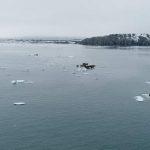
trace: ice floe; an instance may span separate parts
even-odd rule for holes
[[[149,84],[150,84],[150,81],[147,81],[144,83]]]
[[[17,83],[24,83],[26,81],[24,80],[16,80]]]
[[[33,81],[29,81],[21,80],[12,80],[11,82],[13,85],[26,83],[27,84],[33,84]]]
[[[143,102],[144,100],[145,99],[141,96],[135,96],[135,100],[139,102]]]
[[[150,99],[150,95],[148,94],[143,94],[141,95],[148,99]]]
[[[17,81],[16,80],[12,80],[11,83],[13,84],[17,84]]]
[[[14,105],[26,105],[26,103],[24,102],[15,102]]]

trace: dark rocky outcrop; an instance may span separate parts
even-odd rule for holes
[[[111,35],[101,36],[97,37],[87,38],[79,42],[79,44],[85,45],[102,46],[150,46],[150,35],[148,34],[109,34]]]

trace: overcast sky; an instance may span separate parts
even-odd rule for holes
[[[0,0],[0,37],[27,36],[69,36],[94,36],[107,34],[112,33],[126,33],[130,32],[135,33],[150,33],[150,0]]]

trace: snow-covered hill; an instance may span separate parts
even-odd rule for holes
[[[85,39],[80,42],[80,44],[87,45],[92,45],[109,46],[150,46],[150,35],[148,34],[109,34],[111,35],[104,36],[94,37]]]

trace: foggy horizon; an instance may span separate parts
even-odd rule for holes
[[[146,0],[137,0],[133,1],[125,0],[92,0],[94,1],[86,0],[75,0],[77,1],[69,0],[61,0],[63,1],[53,0],[14,0],[12,1],[8,0],[4,1],[0,0],[1,4],[0,9],[0,22],[1,20],[0,29],[0,38],[7,38],[30,37],[88,37],[106,35],[116,33],[150,33],[150,28],[149,30],[150,22],[148,19],[149,15],[149,9],[150,1]]]

